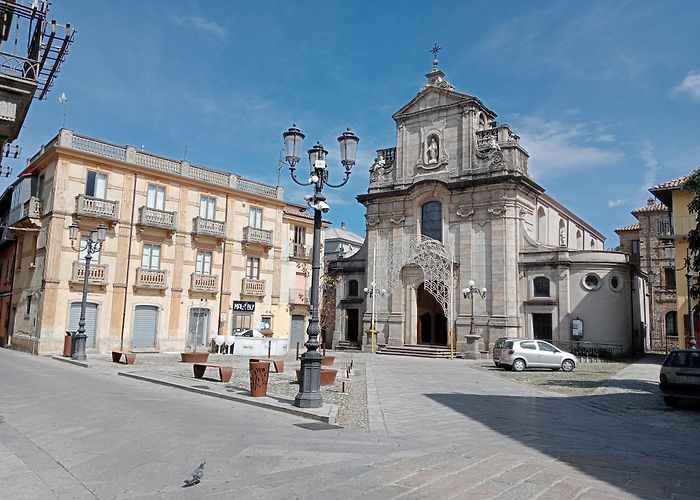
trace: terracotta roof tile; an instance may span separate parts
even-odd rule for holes
[[[652,187],[650,190],[651,191],[670,189],[680,189],[683,183],[691,176],[687,175],[673,180],[667,181]]]
[[[618,232],[631,231],[640,230],[640,226],[639,223],[635,223],[621,228],[615,229],[616,234]]]
[[[654,204],[648,205],[644,207],[639,208],[631,212],[633,214],[646,212],[667,211],[668,211],[668,209],[664,204],[660,203],[656,204]]]

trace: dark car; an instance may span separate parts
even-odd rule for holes
[[[700,400],[700,351],[693,349],[679,349],[669,353],[661,366],[659,378],[659,387],[662,393],[664,401],[668,406],[676,406],[679,400]]]

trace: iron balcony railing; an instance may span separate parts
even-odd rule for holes
[[[76,198],[76,212],[79,217],[86,216],[109,220],[116,222],[119,218],[119,201],[108,200],[94,197],[83,194],[79,194]]]
[[[289,304],[296,305],[310,305],[310,295],[308,290],[302,289],[289,289]]]

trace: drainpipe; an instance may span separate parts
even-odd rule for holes
[[[127,305],[127,292],[129,284],[130,268],[130,261],[132,245],[135,213],[135,205],[136,189],[138,174],[135,174],[134,179],[134,184],[132,196],[132,210],[130,222],[129,241],[127,259],[127,266],[126,273],[123,311],[121,323],[120,346],[120,350],[124,351],[124,341],[125,321]]]
[[[223,246],[222,253],[222,269],[220,282],[219,301],[219,313],[217,333],[222,334],[226,334],[222,330],[223,326],[221,321],[221,316],[223,308],[223,288],[224,274],[226,271],[226,243],[227,239],[226,230],[225,228],[224,239],[221,246]],[[227,193],[226,197],[225,212],[225,220],[227,223],[228,216],[229,200],[229,196]],[[226,228],[226,223],[224,227]]]

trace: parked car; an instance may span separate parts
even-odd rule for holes
[[[506,340],[501,352],[499,360],[500,365],[509,370],[522,371],[527,368],[550,368],[556,370],[561,369],[566,372],[572,371],[579,362],[576,356],[560,349],[548,342],[540,340]]]
[[[700,400],[700,351],[692,349],[682,349],[671,351],[666,357],[660,369],[659,382],[659,387],[662,393],[664,401],[668,406],[676,406],[681,399],[694,400]]]
[[[501,352],[508,338],[504,337],[497,339],[494,344],[492,352],[492,355],[494,363],[497,367],[501,367],[500,360]]]

